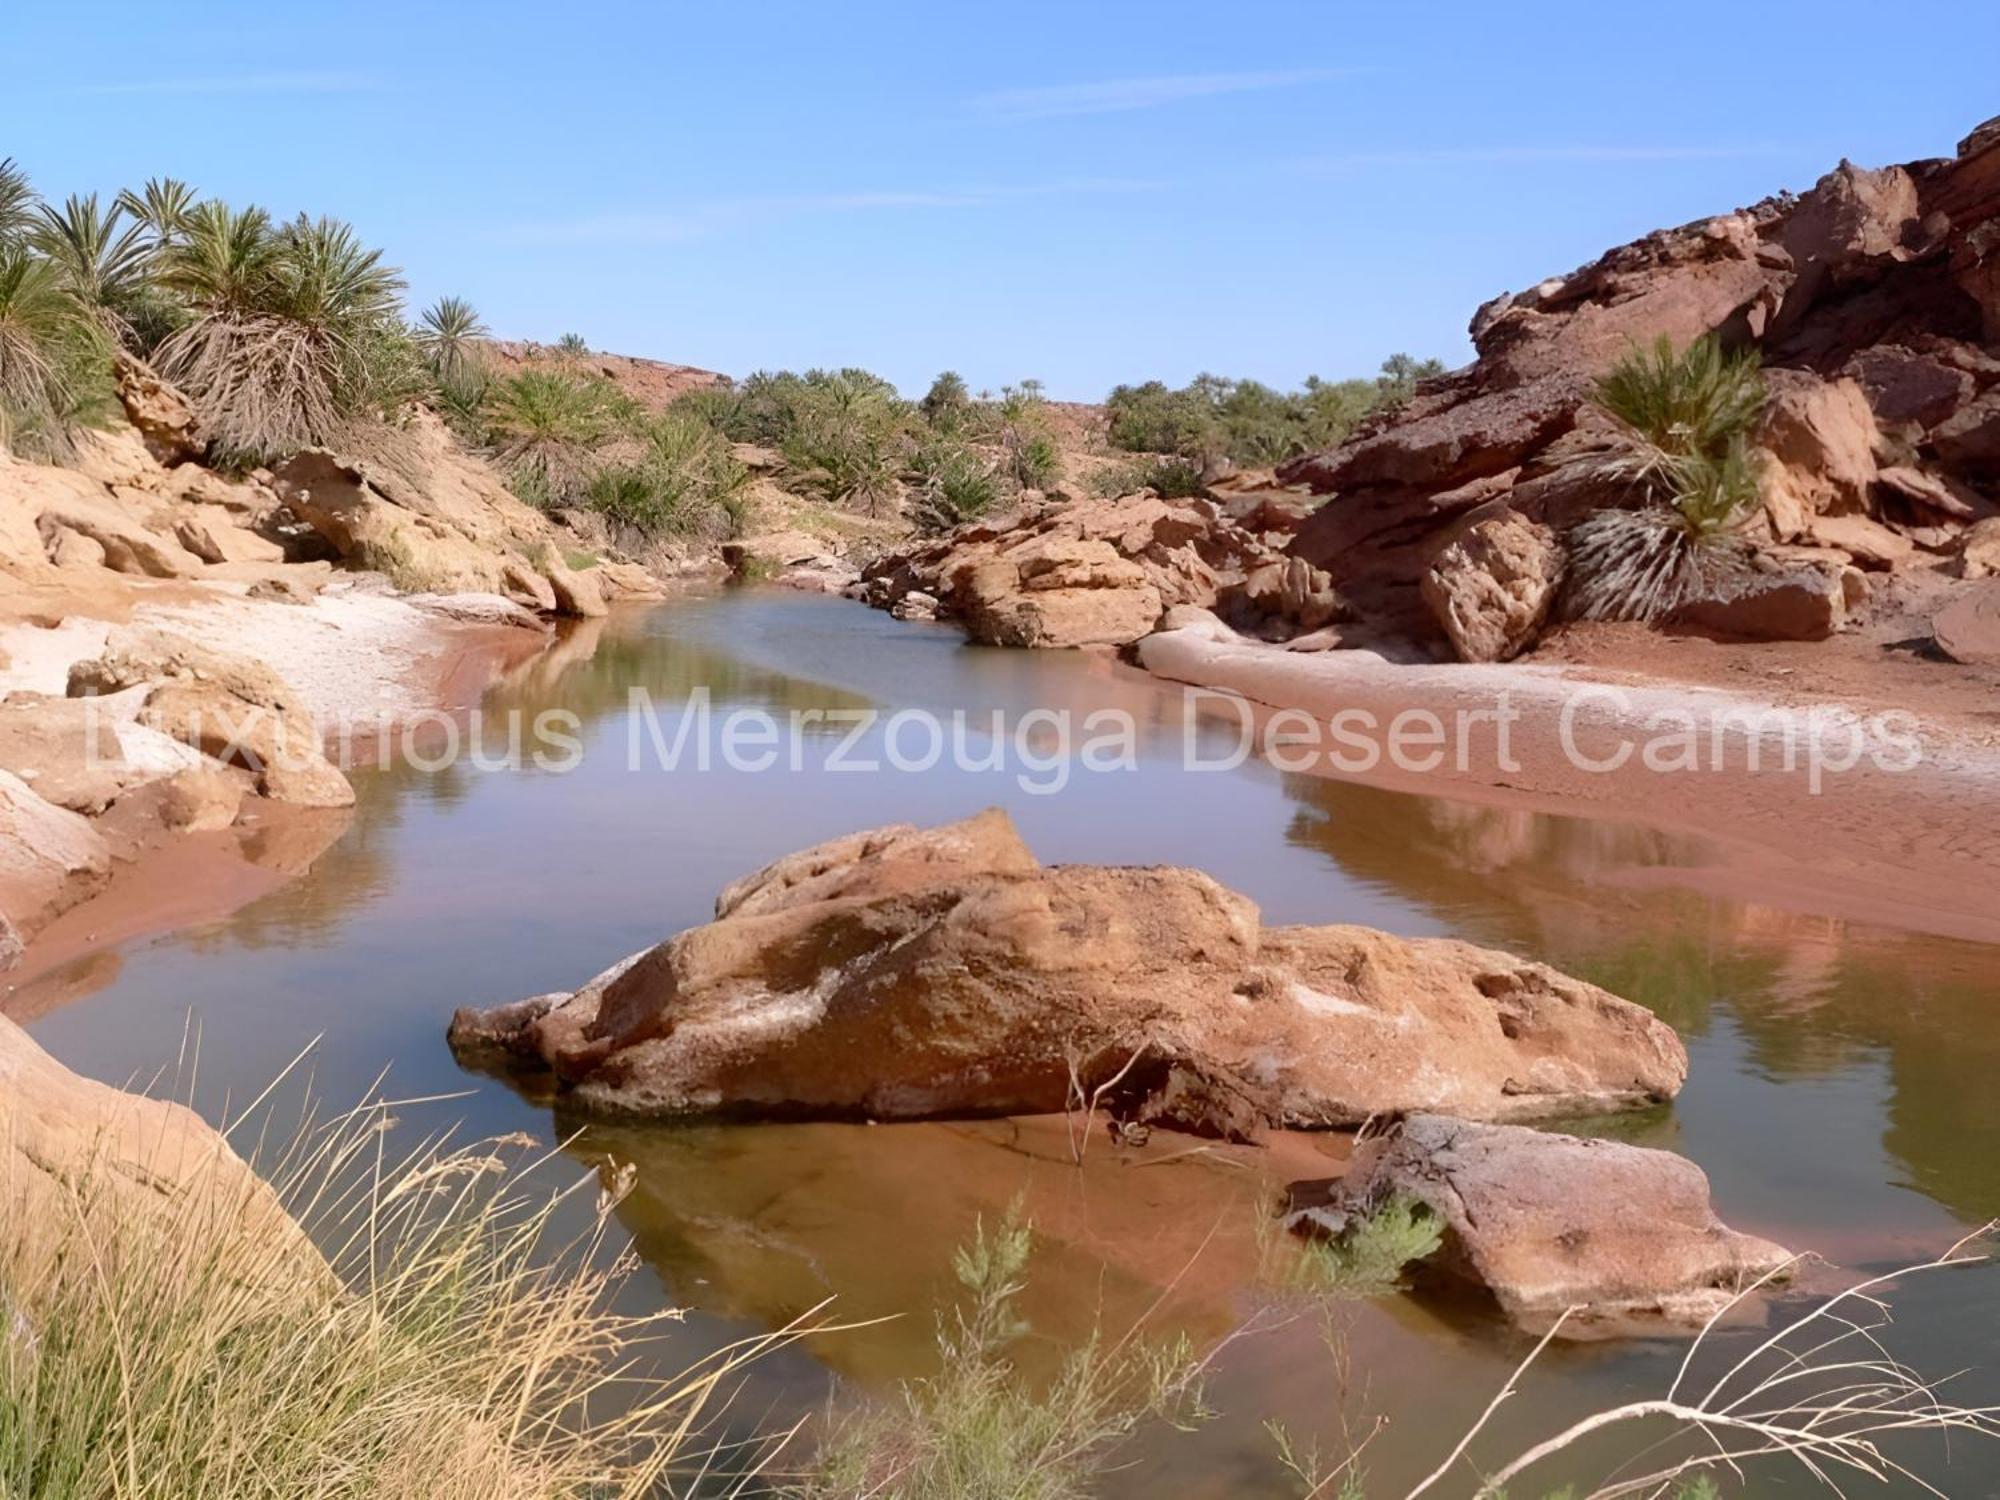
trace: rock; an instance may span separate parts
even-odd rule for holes
[[[1827,639],[1845,624],[1848,610],[1847,595],[1840,570],[1824,566],[1803,566],[1774,573],[1740,571],[1712,583],[1708,592],[1681,606],[1669,619],[1669,627],[1729,640],[1783,640],[1816,641]]]
[[[72,666],[67,690],[72,698],[143,689],[143,705],[136,716],[142,724],[226,764],[241,765],[256,775],[259,792],[272,799],[312,807],[351,806],[355,794],[343,775],[325,757],[320,733],[308,708],[271,669],[254,660],[212,652],[180,636],[129,628],[114,631],[101,657]]]
[[[559,554],[552,549],[544,561],[544,570],[553,593],[556,612],[568,616],[582,618],[600,617],[609,613],[597,567],[572,569]]]
[[[126,415],[143,440],[146,448],[159,463],[170,467],[200,459],[206,451],[209,441],[191,401],[176,387],[163,380],[147,363],[122,350],[116,354],[114,373],[117,393]]]
[[[1929,435],[1929,441],[1940,463],[1956,475],[1976,480],[2000,480],[2000,388],[1996,388],[1934,428]]]
[[[133,788],[202,764],[199,752],[139,723],[144,691],[88,699],[50,698],[18,693],[0,703],[0,767],[20,777],[34,788],[36,795],[64,809],[94,818]]]
[[[1863,389],[1853,380],[1826,382],[1804,372],[1772,371],[1765,376],[1772,392],[1755,440],[1771,457],[1765,473],[1765,504],[1774,537],[1781,541],[1797,540],[1811,529],[1814,517],[1830,512],[1856,513],[1865,511],[1878,473],[1874,452],[1880,437]]]
[[[420,593],[407,596],[407,602],[415,607],[459,623],[504,626],[544,633],[550,628],[535,612],[500,594],[475,592],[442,594]]]
[[[111,857],[107,844],[82,816],[58,807],[38,795],[29,784],[11,772],[0,770],[0,918],[19,941],[32,938],[52,917],[91,894],[109,876]]]
[[[1914,423],[1927,428],[1952,414],[1972,398],[1977,386],[1970,374],[1943,361],[1899,345],[1885,345],[1858,351],[1845,368],[1845,373],[1861,385],[1878,424]]]
[[[1986,582],[1954,599],[1935,615],[1931,623],[1936,647],[1949,658],[1964,665],[1984,667],[2000,666],[2000,583]]]
[[[103,545],[93,538],[64,525],[51,526],[46,548],[49,561],[58,568],[77,571],[108,567],[108,555]]]
[[[1732,1231],[1714,1215],[1707,1176],[1693,1162],[1667,1152],[1522,1128],[1417,1113],[1387,1133],[1361,1142],[1343,1182],[1294,1188],[1294,1201],[1327,1200],[1328,1208],[1308,1208],[1294,1220],[1301,1229],[1372,1211],[1397,1195],[1429,1205],[1445,1234],[1430,1270],[1489,1291],[1506,1314],[1530,1332],[1542,1333],[1573,1308],[1562,1330],[1570,1338],[1676,1330],[1697,1332],[1741,1292],[1766,1279],[1781,1280],[1795,1258],[1770,1241]]]
[[[39,512],[38,525],[46,542],[53,544],[63,530],[79,534],[96,543],[105,555],[105,565],[118,572],[171,579],[195,577],[201,571],[201,560],[172,539],[147,529],[83,476],[74,474],[68,495],[46,495]],[[44,475],[62,475],[64,470],[40,470]],[[14,478],[23,466],[17,465],[8,479]]]
[[[1993,514],[1993,507],[1974,492],[1960,483],[1907,466],[1899,465],[1882,469],[1878,477],[1878,490],[1894,498],[1956,521],[1972,520]]]
[[[2000,575],[2000,518],[1988,518],[1971,527],[1963,536],[1960,555],[1960,576],[1967,579],[1981,579]]]
[[[820,553],[788,565],[774,580],[778,585],[806,592],[839,596],[856,587],[861,579],[860,570],[844,559],[828,554]],[[911,618],[905,614],[898,618]]]
[[[890,612],[894,618],[906,621],[932,621],[937,618],[941,602],[934,596],[919,590],[912,590],[899,598],[891,607]]]
[[[724,891],[714,920],[625,961],[576,992],[453,1019],[453,1045],[485,1057],[498,1048],[554,1069],[581,1108],[615,1114],[906,1119],[1064,1109],[1076,1079],[1092,1088],[1140,1057],[1158,1094],[1176,1069],[1188,1077],[1171,1091],[1191,1118],[1199,1097],[1239,1118],[1248,1099],[1264,1120],[1302,1126],[1352,1125],[1389,1109],[1438,1108],[1487,1119],[1616,1108],[1673,1095],[1685,1075],[1686,1055],[1671,1031],[1645,1010],[1537,964],[1452,941],[1410,941],[1356,927],[1264,928],[1253,904],[1193,870],[1040,866],[998,809],[963,822],[921,832],[903,826],[857,834],[789,857]]]
[[[1476,523],[1442,552],[1423,579],[1423,596],[1463,662],[1496,662],[1510,660],[1535,641],[1548,617],[1566,574],[1567,555],[1555,532],[1510,510]]]
[[[13,1022],[0,1017],[0,1220],[11,1228],[10,1275],[24,1276],[37,1256],[76,1242],[62,1230],[76,1224],[78,1214],[101,1227],[93,1242],[110,1253],[126,1247],[143,1263],[133,1237],[158,1232],[169,1247],[184,1249],[191,1225],[218,1239],[239,1238],[253,1252],[222,1263],[284,1268],[283,1281],[271,1289],[287,1295],[305,1289],[332,1290],[332,1272],[272,1192],[213,1129],[181,1105],[132,1094],[75,1075],[55,1061]]]
[[[212,564],[239,562],[266,563],[284,562],[286,554],[282,547],[248,529],[217,521],[209,516],[193,512],[175,519],[174,532],[182,547],[205,562]]]
[[[163,826],[173,832],[194,833],[227,829],[235,822],[242,803],[243,787],[232,776],[219,770],[198,768],[176,773],[158,785],[156,812]]]
[[[1812,518],[1805,531],[1804,539],[1813,545],[1836,549],[1849,555],[1862,568],[1880,571],[1905,563],[1914,556],[1917,547],[1910,539],[1865,515],[1820,515]]]
[[[862,574],[862,596],[877,607],[894,610],[909,593],[921,593],[937,601],[937,613],[958,620],[974,640],[989,644],[1054,648],[1127,644],[1153,631],[1166,609],[1183,604],[1210,608],[1245,628],[1281,635],[1316,626],[1344,607],[1323,575],[1306,563],[1294,567],[1259,535],[1245,530],[1208,499],[1170,500],[1151,496],[1112,500],[1067,500],[970,523],[937,540],[918,543],[880,556]]]

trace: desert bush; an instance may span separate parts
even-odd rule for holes
[[[1377,1296],[1399,1289],[1407,1267],[1434,1254],[1442,1243],[1442,1225],[1432,1210],[1418,1199],[1397,1193],[1365,1215],[1352,1221],[1339,1236],[1305,1242],[1293,1267],[1293,1281],[1298,1288],[1316,1293],[1349,1298]]]
[[[890,385],[866,371],[845,369],[835,372],[811,371],[771,390],[781,416],[777,446],[802,485],[828,501],[877,513],[891,504],[900,492],[899,478],[907,455],[911,412]]]
[[[1283,393],[1258,382],[1202,374],[1178,391],[1158,381],[1116,387],[1107,399],[1109,438],[1113,446],[1127,451],[1170,454],[1202,462],[1219,457],[1250,465],[1270,465],[1298,452],[1336,445],[1367,413],[1406,398],[1418,381],[1443,372],[1441,363],[1397,353],[1385,361],[1377,379],[1328,382],[1310,376],[1300,392]]]
[[[750,476],[732,454],[726,437],[686,412],[671,411],[636,424],[644,449],[637,459],[610,462],[590,476],[586,493],[589,505],[613,520],[649,535],[697,536],[717,541],[739,535],[746,517],[744,493]]]
[[[916,481],[911,507],[911,519],[920,532],[941,534],[988,511],[999,495],[999,481],[992,464],[962,442],[941,435],[918,447],[910,469]]]
[[[787,1490],[793,1500],[1000,1500],[1082,1500],[1121,1447],[1148,1421],[1192,1422],[1204,1415],[1200,1402],[1201,1364],[1184,1338],[1154,1347],[1131,1333],[1115,1340],[1098,1331],[1065,1357],[1051,1381],[1033,1382],[1017,1369],[1009,1353],[1030,1330],[1017,1309],[1034,1243],[1030,1226],[1013,1213],[989,1236],[983,1224],[954,1257],[953,1270],[963,1294],[962,1306],[938,1321],[939,1375],[905,1385],[896,1401],[863,1413],[829,1436],[806,1477]]]
[[[627,1267],[606,1254],[609,1194],[590,1212],[587,1182],[544,1193],[521,1170],[523,1138],[455,1149],[435,1140],[397,1148],[387,1106],[300,1125],[266,1164],[275,1189],[332,1263],[332,1277],[316,1274],[292,1237],[245,1232],[205,1195],[160,1196],[154,1214],[118,1215],[104,1186],[111,1164],[62,1179],[59,1215],[0,1251],[0,1495],[52,1500],[518,1500],[655,1495],[700,1463],[700,1421],[721,1387],[768,1339],[727,1351],[679,1375],[660,1375],[671,1312],[631,1317],[614,1306]]]
[[[1092,473],[1089,482],[1090,492],[1101,498],[1117,498],[1150,489],[1164,498],[1191,498],[1201,496],[1205,490],[1199,466],[1190,460],[1172,456],[1155,456],[1126,463],[1100,467]]]
[[[1062,458],[1039,381],[1027,381],[1016,387],[1006,387],[998,400],[987,404],[981,415],[982,437],[1000,450],[1000,473],[1017,490],[1050,488],[1063,476]]]
[[[487,396],[484,415],[495,452],[517,493],[530,503],[547,507],[581,499],[595,472],[598,450],[617,432],[623,414],[619,394],[608,381],[555,368],[527,368],[494,383]]]
[[[1603,467],[1606,480],[1629,491],[1635,507],[1604,509],[1584,519],[1570,533],[1571,570],[1565,606],[1572,618],[1657,621],[1742,563],[1741,525],[1761,501],[1761,457],[1748,440],[1765,404],[1766,390],[1755,350],[1728,355],[1711,334],[1678,351],[1667,338],[1627,354],[1596,384],[1595,400],[1624,426],[1623,448]]]
[[[556,346],[557,352],[565,358],[578,359],[588,357],[592,352],[588,343],[582,335],[573,332],[563,334],[558,340]]]

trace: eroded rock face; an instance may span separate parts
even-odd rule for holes
[[[36,927],[90,894],[109,877],[111,858],[109,846],[85,818],[38,795],[29,784],[10,771],[0,770],[0,929],[9,937],[6,946],[17,951],[20,941],[33,936]]]
[[[1519,654],[1537,638],[1560,592],[1568,564],[1562,541],[1551,529],[1509,510],[1471,525],[1461,537],[1446,546],[1423,579],[1423,596],[1462,661],[1503,662]]]
[[[1326,624],[1345,609],[1323,572],[1281,554],[1207,500],[1164,500],[1150,494],[1114,500],[1061,502],[961,527],[944,537],[883,556],[864,572],[861,591],[867,602],[894,611],[918,593],[938,602],[934,609],[905,617],[945,616],[959,621],[973,639],[989,644],[1052,648],[1128,644],[1151,632],[1167,609],[1185,604],[1211,608],[1240,628],[1282,636]]]
[[[208,448],[208,437],[190,400],[143,361],[121,349],[115,360],[116,390],[127,417],[154,458],[163,465],[172,466],[200,459]]]
[[[1365,626],[1485,652],[1486,636],[1453,631],[1431,575],[1472,514],[1497,503],[1560,531],[1592,510],[1628,502],[1598,462],[1615,430],[1591,402],[1591,382],[1630,348],[1666,335],[1678,346],[1711,333],[1729,347],[1759,349],[1774,396],[1758,439],[1766,470],[1766,513],[1752,537],[1843,552],[1866,568],[1914,567],[1951,550],[1957,533],[2000,503],[2000,359],[1986,346],[2000,330],[2000,130],[1971,135],[1956,158],[1869,171],[1844,163],[1805,194],[1652,235],[1573,273],[1488,303],[1472,322],[1478,362],[1425,385],[1402,407],[1369,420],[1339,447],[1280,465],[1277,478],[1329,497],[1299,530],[1289,550],[1324,571]],[[1851,516],[1900,533],[1908,548],[1885,542],[1875,526],[1822,526]]]
[[[1295,1227],[1308,1233],[1344,1230],[1351,1216],[1365,1217],[1392,1197],[1405,1196],[1427,1204],[1442,1222],[1445,1240],[1430,1264],[1435,1270],[1490,1291],[1507,1315],[1534,1332],[1544,1331],[1573,1308],[1562,1333],[1574,1338],[1652,1331],[1697,1331],[1740,1292],[1788,1267],[1792,1258],[1782,1246],[1728,1229],[1714,1214],[1706,1174],[1684,1157],[1620,1143],[1420,1113],[1358,1146],[1347,1176],[1335,1184],[1301,1184],[1293,1190]]]
[[[1245,1115],[1300,1126],[1351,1125],[1389,1109],[1434,1108],[1488,1120],[1616,1108],[1672,1096],[1685,1078],[1686,1056],[1673,1032],[1643,1009],[1535,963],[1450,941],[1407,941],[1359,927],[1264,928],[1254,904],[1194,870],[1040,866],[998,809],[928,831],[899,826],[850,836],[790,857],[724,891],[714,920],[627,960],[577,991],[455,1017],[450,1036],[463,1057],[505,1055],[552,1067],[582,1107],[614,1114],[901,1119],[1057,1110],[1136,1061],[1146,1082],[1132,1108],[1156,1120],[1240,1132]]]

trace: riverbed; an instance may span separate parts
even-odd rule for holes
[[[948,821],[998,803],[1044,861],[1193,864],[1258,901],[1268,922],[1350,922],[1509,947],[1653,1007],[1688,1041],[1692,1078],[1675,1106],[1590,1127],[1687,1154],[1708,1171],[1723,1218],[1852,1271],[1877,1271],[1931,1255],[2000,1211],[2000,948],[1804,910],[1793,892],[1727,900],[1675,875],[1704,866],[1700,841],[1649,826],[1434,798],[1230,761],[1228,725],[1195,715],[1186,694],[1094,656],[968,648],[951,628],[902,624],[848,602],[745,589],[590,621],[488,695],[478,732],[498,751],[510,713],[571,715],[574,765],[395,765],[355,773],[356,815],[309,871],[222,920],[86,954],[9,998],[42,1043],[73,1068],[115,1082],[151,1076],[199,1032],[198,1103],[249,1098],[305,1047],[322,1097],[358,1101],[386,1067],[389,1094],[443,1098],[410,1110],[413,1122],[564,1141],[581,1168],[610,1156],[639,1169],[620,1215],[647,1267],[632,1295],[688,1308],[687,1353],[778,1325],[831,1296],[843,1318],[895,1320],[812,1340],[759,1369],[735,1409],[742,1421],[783,1420],[929,1370],[953,1246],[1021,1200],[1041,1239],[1028,1298],[1031,1358],[1050,1358],[1099,1321],[1118,1330],[1137,1316],[1221,1350],[1210,1388],[1217,1417],[1193,1433],[1149,1432],[1108,1493],[1182,1497],[1297,1494],[1264,1423],[1273,1418],[1329,1450],[1382,1426],[1364,1454],[1371,1495],[1399,1494],[1441,1458],[1531,1345],[1479,1308],[1399,1296],[1321,1308],[1284,1291],[1268,1222],[1275,1189],[1289,1177],[1338,1172],[1345,1141],[1295,1135],[1265,1153],[1158,1137],[1141,1150],[1092,1139],[1080,1167],[1062,1122],[601,1127],[454,1062],[443,1038],[451,1010],[565,988],[708,914],[722,885],[780,855],[858,827]],[[1897,1298],[1896,1350],[1928,1373],[1975,1369],[1951,1388],[1959,1402],[2000,1401],[2000,1274],[1984,1268],[1915,1281]],[[1659,1390],[1681,1357],[1677,1344],[1615,1343],[1554,1350],[1489,1436],[1496,1461],[1580,1410]],[[1967,1444],[1903,1455],[1952,1497],[2000,1496],[2000,1454]],[[1111,707],[1138,728],[1130,763],[1051,753],[1062,715],[1086,738],[1089,715]],[[730,709],[760,709],[778,728],[775,765],[732,765],[716,737]],[[924,736],[867,711],[925,710],[983,754],[979,768],[929,759]],[[1761,1481],[1755,1493],[1805,1493],[1795,1476]]]

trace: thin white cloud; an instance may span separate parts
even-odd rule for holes
[[[1131,179],[1079,178],[1040,183],[941,190],[914,190],[754,196],[701,202],[661,211],[611,213],[515,225],[503,237],[519,244],[675,244],[804,216],[849,214],[886,210],[943,210],[988,207],[1019,199],[1152,192],[1162,190],[1166,184]]]
[[[1309,68],[1288,70],[1154,76],[1003,90],[980,95],[967,101],[967,107],[975,116],[996,121],[1028,121],[1144,110],[1208,97],[1290,88],[1348,75],[1350,69]]]
[[[321,70],[317,71],[284,71],[155,78],[81,86],[72,92],[98,96],[136,95],[226,96],[233,95],[296,94],[318,95],[369,92],[381,87],[379,78],[363,73]]]
[[[1294,164],[1303,171],[1335,171],[1384,167],[1409,167],[1466,165],[1509,165],[1667,162],[1741,159],[1780,154],[1782,149],[1771,144],[1738,145],[1571,145],[1424,148],[1343,153],[1304,159]]]

